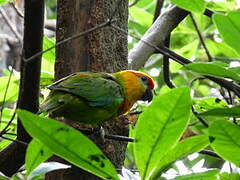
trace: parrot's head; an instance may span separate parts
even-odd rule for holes
[[[124,113],[128,112],[135,102],[139,100],[151,102],[153,98],[154,82],[154,80],[148,75],[144,73],[136,71],[130,70],[127,70],[123,71],[117,72],[113,74],[116,78],[119,83],[120,84],[121,84],[124,90],[125,99],[123,107],[123,111]]]

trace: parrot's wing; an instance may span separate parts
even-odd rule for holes
[[[50,89],[56,91],[62,91],[80,97],[84,99],[92,106],[98,106],[117,105],[121,104],[124,100],[124,96],[123,89],[115,80],[115,79],[112,75],[105,73],[93,73],[88,72],[84,73],[76,73],[58,81],[47,87]]]

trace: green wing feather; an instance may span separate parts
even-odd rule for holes
[[[103,121],[108,120],[118,115],[119,109],[124,100],[123,88],[118,84],[113,76],[109,74],[105,73],[93,73],[88,72],[84,73],[76,73],[58,81],[47,87],[52,90],[50,94],[40,108],[41,113],[44,111],[52,113],[56,116],[62,116],[70,120],[84,122],[92,124],[99,124]]]

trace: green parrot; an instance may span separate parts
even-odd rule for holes
[[[93,125],[100,125],[104,122],[112,119],[120,115],[128,113],[136,101],[141,100],[150,102],[153,97],[154,82],[152,78],[146,74],[141,72],[129,70],[127,70],[109,74],[111,73],[78,72],[70,75],[48,86],[51,91],[47,98],[40,107],[40,112],[46,112],[51,114],[55,117],[63,117],[68,120],[85,123]]]

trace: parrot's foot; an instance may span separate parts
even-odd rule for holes
[[[103,142],[104,144],[105,140],[105,134],[106,136],[104,128],[101,126],[98,127],[93,130],[93,135],[96,137],[100,138],[101,142]]]

